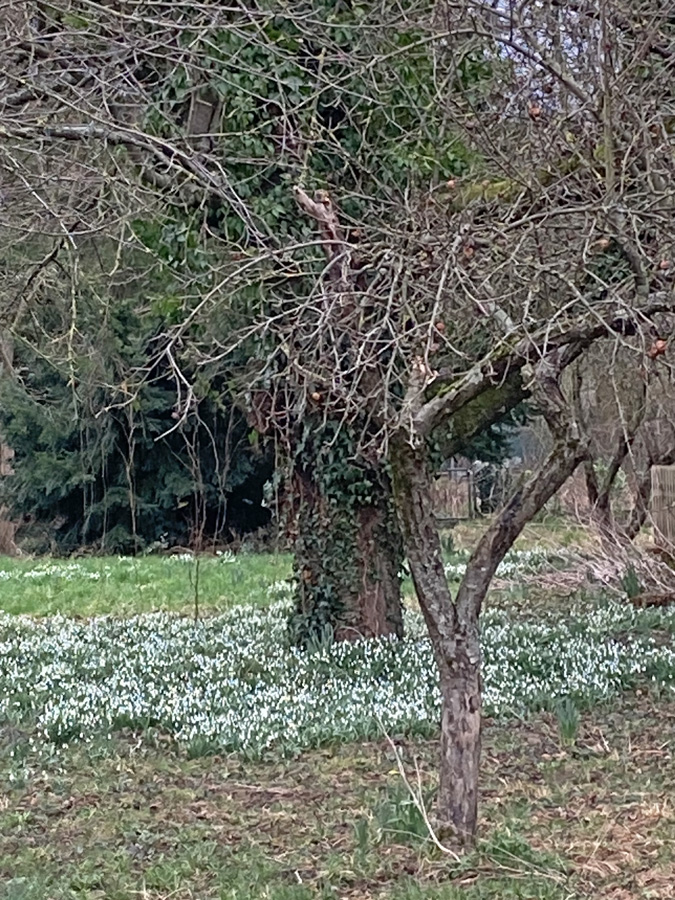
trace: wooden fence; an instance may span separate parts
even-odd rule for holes
[[[455,469],[439,474],[435,479],[432,489],[432,500],[434,514],[439,521],[452,522],[472,518],[476,512],[476,503],[474,477],[472,471],[468,469]]]
[[[651,512],[654,525],[656,543],[669,548],[675,546],[675,466],[654,466],[651,473],[652,477],[652,493]]]

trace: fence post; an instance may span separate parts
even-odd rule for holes
[[[655,542],[665,549],[671,549],[675,541],[675,466],[654,466],[651,473],[652,481],[652,496],[651,509],[655,532]]]

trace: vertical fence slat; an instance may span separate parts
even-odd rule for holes
[[[472,473],[468,470],[453,470],[455,471],[440,474],[435,480],[432,487],[432,499],[434,515],[440,520],[461,520],[471,518],[474,513],[473,482]]]
[[[675,466],[653,466],[652,471],[652,498],[651,509],[655,532],[656,542],[664,546],[669,547],[675,545]]]

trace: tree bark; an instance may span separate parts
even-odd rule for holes
[[[619,540],[625,539],[625,535],[616,527],[612,507],[612,492],[616,479],[627,456],[637,430],[637,423],[635,429],[631,431],[630,435],[621,434],[618,439],[616,448],[601,482],[598,481],[594,461],[589,457],[584,460],[584,469],[591,520],[597,528],[608,549]]]
[[[455,834],[463,846],[471,845],[475,840],[478,810],[478,780],[481,744],[481,656],[479,636],[479,615],[491,581],[499,564],[524,527],[569,478],[587,453],[587,440],[580,435],[559,387],[559,365],[555,358],[540,362],[533,387],[533,393],[554,437],[554,447],[536,474],[515,493],[482,537],[471,556],[455,600],[451,595],[445,574],[438,529],[431,510],[431,481],[424,444],[413,446],[403,431],[393,441],[390,454],[395,499],[405,549],[421,609],[427,625],[438,670],[441,695],[440,779],[437,806],[440,827]]]
[[[3,505],[0,509],[0,554],[11,556],[17,555],[18,550],[14,540],[17,526],[8,516],[10,511]],[[0,377],[8,378],[13,376],[14,344],[12,339],[7,332],[3,331],[0,334]],[[0,478],[10,476],[13,472],[12,462],[14,457],[14,451],[9,445],[5,443],[0,434]]]
[[[403,637],[403,627],[400,578],[403,560],[402,545],[391,497],[391,490],[387,481],[378,481],[370,502],[350,510],[324,493],[313,474],[305,470],[296,472],[294,479],[295,521],[294,563],[297,586],[296,608],[291,620],[291,629],[300,644],[312,637],[319,637],[327,631],[338,641],[385,636]]]
[[[599,478],[597,469],[598,455],[591,442],[588,455],[583,465],[590,516],[609,552],[617,541],[623,542],[626,538],[626,530],[616,527],[612,505],[612,494],[615,482],[633,445],[646,413],[647,386],[645,381],[637,380],[638,396],[634,397],[632,404],[628,403],[622,408],[617,405],[618,431],[615,437],[613,451],[605,472]],[[576,368],[573,391],[577,421],[581,423],[584,431],[591,439],[593,417],[597,413],[591,403],[584,404],[582,391],[583,379],[581,369]],[[635,391],[634,380],[630,387]]]
[[[431,495],[431,479],[424,448],[414,448],[402,437],[392,448],[392,466],[395,498],[407,557],[420,606],[427,625],[438,670],[442,704],[440,754],[440,783],[437,804],[437,812],[442,830],[454,833],[462,844],[471,845],[476,832],[478,799],[478,774],[481,744],[481,695],[480,652],[477,620],[460,622],[445,575],[439,532],[432,512]]]
[[[403,629],[400,574],[403,562],[402,542],[389,497],[383,497],[380,503],[360,508],[356,513],[358,526],[356,535],[358,572],[358,589],[352,593],[349,613],[339,625],[336,635],[339,639],[351,639],[355,637],[393,636],[402,637]]]
[[[646,520],[652,493],[652,477],[651,470],[652,466],[650,461],[644,472],[640,473],[636,478],[636,482],[633,503],[624,531],[627,540],[632,542],[637,536],[641,530]]]

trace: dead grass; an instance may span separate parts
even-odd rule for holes
[[[130,738],[106,747],[72,748],[49,762],[25,755],[25,736],[15,731],[2,733],[0,769],[5,787],[0,804],[0,897],[48,900],[77,897],[89,900],[259,898],[275,900],[326,897],[356,900],[434,898],[586,898],[671,900],[675,883],[675,704],[646,695],[626,697],[585,716],[574,748],[562,750],[554,718],[546,715],[531,722],[486,725],[480,848],[459,865],[443,857],[421,838],[386,742],[336,747],[302,755],[297,759],[252,765],[234,757],[188,760],[158,736],[155,747],[140,746]],[[426,786],[433,787],[435,742],[402,741],[399,745],[409,765],[418,759]]]

